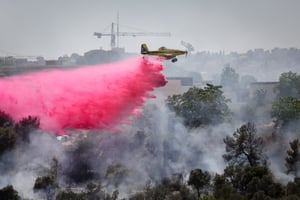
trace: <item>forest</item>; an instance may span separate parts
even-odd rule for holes
[[[71,135],[56,136],[39,130],[40,121],[37,116],[29,116],[15,122],[10,115],[2,111],[0,113],[0,186],[0,199],[51,199],[61,200],[70,199],[113,200],[120,199],[141,200],[146,199],[161,200],[165,199],[172,200],[188,199],[215,200],[239,199],[243,200],[270,199],[295,200],[300,198],[300,143],[299,139],[300,101],[300,75],[291,71],[282,73],[275,88],[277,96],[273,101],[267,101],[265,90],[258,90],[253,98],[249,99],[237,108],[233,108],[232,100],[224,96],[225,92],[233,92],[242,90],[237,72],[229,66],[225,66],[220,77],[220,85],[207,84],[203,87],[193,87],[183,94],[173,95],[166,98],[164,105],[152,103],[145,104],[141,115],[123,127],[123,131],[79,130],[71,130]]]

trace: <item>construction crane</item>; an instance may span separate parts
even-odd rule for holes
[[[160,36],[167,37],[172,35],[168,32],[120,32],[119,29],[119,15],[117,15],[117,23],[112,23],[111,28],[111,32],[109,33],[104,33],[94,32],[94,35],[100,38],[103,36],[110,36],[111,38],[110,46],[111,44],[111,49],[118,48],[119,48],[119,37],[122,36],[130,36],[134,37],[139,36]],[[117,30],[115,32],[115,25],[117,26]],[[117,40],[117,45],[116,42],[116,38]]]

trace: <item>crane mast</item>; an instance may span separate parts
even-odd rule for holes
[[[164,37],[168,37],[172,35],[168,32],[120,32],[119,29],[119,14],[117,14],[117,23],[114,23],[114,21],[111,25],[111,31],[110,33],[106,33],[94,32],[94,34],[97,38],[101,38],[103,36],[109,36],[111,37],[110,46],[111,44],[111,49],[119,48],[119,37],[122,36],[130,36],[134,37],[139,36],[151,36]],[[116,26],[116,32],[115,29],[115,24]]]

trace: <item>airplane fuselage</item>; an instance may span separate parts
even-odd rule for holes
[[[164,47],[160,47],[158,50],[150,51],[148,49],[146,45],[147,44],[142,44],[141,49],[141,54],[145,55],[156,56],[162,57],[168,59],[172,59],[172,62],[176,62],[177,60],[176,56],[180,55],[187,54],[187,51],[185,51],[174,49],[169,49]]]
[[[160,50],[156,51],[150,51],[147,53],[145,54],[149,55],[160,56],[164,57],[169,58],[169,59],[177,56],[180,55],[186,54],[186,52],[184,51],[179,50],[167,49],[169,50],[158,51]]]

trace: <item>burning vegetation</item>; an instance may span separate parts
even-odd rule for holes
[[[266,98],[267,92],[259,90],[243,104],[236,104],[224,94],[235,91],[240,96],[242,88],[237,88],[238,77],[234,69],[227,65],[223,71],[221,81],[224,87],[210,83],[202,87],[192,87],[184,93],[167,97],[164,104],[153,102],[146,103],[143,108],[130,122],[123,124],[120,129],[93,129],[77,130],[72,127],[66,131],[71,134],[57,137],[43,130],[40,116],[30,116],[17,120],[7,112],[0,111],[0,157],[1,161],[0,198],[5,199],[54,199],[58,200],[69,199],[129,199],[133,200],[148,199],[217,199],[300,199],[299,155],[300,85],[300,75],[292,72],[282,73],[276,86],[277,96],[272,102]],[[148,79],[153,85],[144,84],[128,85],[140,91],[142,86],[148,91],[162,84],[159,65]],[[129,106],[123,111],[134,111],[132,102],[128,102]],[[125,90],[130,92],[130,98],[136,99],[140,94]],[[144,68],[141,74],[134,73],[135,77],[150,72]],[[141,99],[136,105],[142,105],[145,100]],[[112,102],[118,98],[113,95]],[[145,92],[143,97],[150,97]]]

